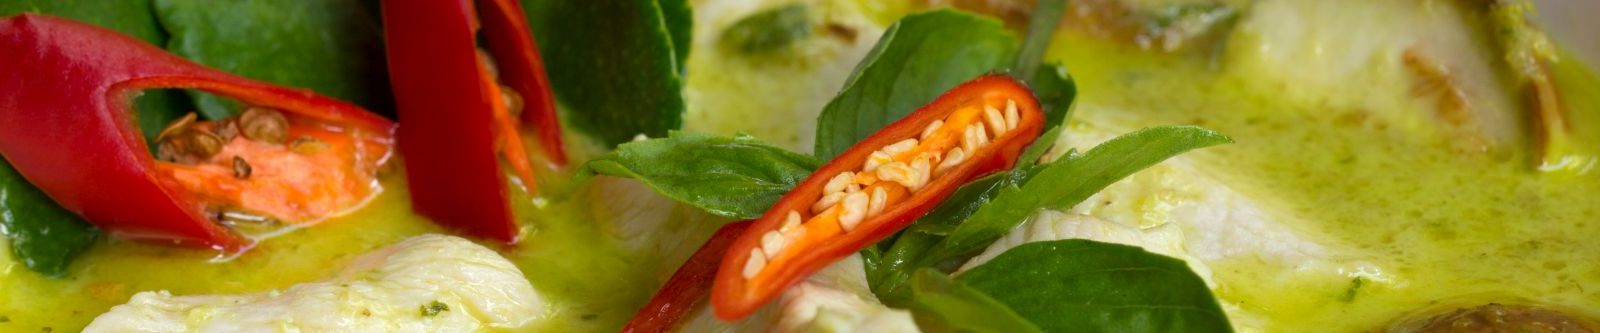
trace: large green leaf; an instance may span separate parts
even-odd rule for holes
[[[256,0],[221,1],[203,0],[155,0],[156,13],[162,24],[172,35],[167,47],[170,51],[205,65],[243,76],[287,86],[310,89],[324,95],[355,103],[372,110],[385,113],[392,109],[392,98],[388,85],[380,20],[373,7],[363,0],[302,0],[290,1]],[[233,114],[239,110],[239,103],[194,91],[196,105],[204,116],[214,119]]]
[[[781,197],[818,167],[818,162],[807,156],[765,144],[749,136],[724,137],[701,134],[673,132],[670,137],[623,144],[607,156],[587,162],[581,176],[599,174],[637,179],[665,196],[703,209],[717,215],[743,219],[758,218]]]
[[[923,269],[916,272],[911,283],[914,297],[910,304],[910,308],[920,329],[929,332],[981,332],[1014,333],[1042,332],[1039,328],[1009,309],[1006,305],[978,291],[956,282],[944,274],[928,269]]]
[[[988,262],[969,270],[955,280],[986,295],[1048,332],[1232,332],[1228,319],[1205,284],[1183,261],[1147,252],[1137,247],[1080,240],[1062,240],[1023,244],[1005,252]]]
[[[558,101],[568,110],[564,115],[571,125],[595,136],[608,146],[626,142],[638,134],[659,138],[681,126],[685,103],[682,94],[682,61],[688,49],[676,44],[687,44],[688,6],[680,1],[662,0],[565,1],[546,0],[525,2],[525,9]]]
[[[990,244],[1040,209],[1065,209],[1073,206],[1109,185],[1138,171],[1187,151],[1232,142],[1228,137],[1203,128],[1188,126],[1164,126],[1144,129],[1109,140],[1081,155],[1068,156],[1047,165],[1019,187],[1013,186],[1003,187],[991,202],[978,209],[919,261],[925,265],[975,252]]]
[[[983,74],[1007,68],[1015,59],[1018,43],[1016,36],[1004,29],[999,20],[947,9],[911,15],[899,20],[884,33],[874,48],[857,67],[838,96],[827,104],[818,119],[815,153],[819,158],[832,158],[862,139],[923,106],[957,85]]]
[[[0,230],[9,238],[13,252],[27,268],[48,276],[57,277],[65,275],[68,266],[73,259],[91,245],[98,234],[98,230],[71,212],[59,206],[42,192],[30,184],[6,162],[0,161]]]

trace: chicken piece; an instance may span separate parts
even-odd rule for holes
[[[114,307],[94,320],[84,332],[469,332],[522,327],[547,313],[542,299],[518,268],[492,250],[458,237],[438,235],[421,235],[356,258],[349,266],[327,280],[297,284],[285,290],[246,294],[175,296],[165,290],[136,293],[128,303]]]
[[[967,262],[958,272],[962,272],[987,262],[1009,249],[1030,242],[1069,239],[1082,239],[1140,247],[1150,252],[1184,260],[1209,286],[1215,287],[1211,272],[1207,265],[1189,254],[1185,246],[1183,233],[1174,225],[1168,224],[1142,230],[1133,227],[1110,222],[1092,216],[1062,213],[1053,211],[1044,211],[1035,215],[1028,224],[1018,228],[992,244],[986,250]]]
[[[820,271],[805,281],[792,287],[786,291],[780,300],[769,305],[742,321],[733,323],[719,322],[712,314],[707,303],[679,328],[680,332],[904,332],[920,332],[908,311],[890,308],[878,302],[867,285],[863,262],[858,253],[845,258]]]

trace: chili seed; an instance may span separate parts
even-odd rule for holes
[[[765,266],[767,262],[765,257],[759,249],[751,249],[750,255],[742,271],[742,275],[746,278],[752,278],[759,273]]]
[[[197,116],[195,113],[191,112],[169,123],[156,137],[156,141],[161,141],[183,130],[185,130],[195,123]]]
[[[302,136],[297,138],[289,144],[290,150],[296,153],[307,155],[317,153],[330,147],[327,144],[313,137]]]
[[[484,65],[486,70],[491,77],[498,78],[499,76],[499,72],[495,60],[488,52],[481,48],[477,48],[476,52],[480,60]]]
[[[251,176],[253,169],[251,165],[244,159],[238,156],[234,156],[232,160],[234,176],[238,179],[247,179]]]
[[[239,132],[249,139],[259,141],[276,144],[282,144],[287,136],[288,124],[286,117],[280,112],[274,109],[258,107],[251,107],[238,117]]]
[[[514,118],[520,116],[525,106],[522,95],[508,86],[502,85],[501,84],[500,89],[503,101],[506,106],[508,113]]]

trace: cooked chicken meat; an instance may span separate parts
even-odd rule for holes
[[[334,276],[322,281],[298,284],[285,290],[235,295],[201,295],[175,296],[165,290],[136,293],[129,302],[115,307],[92,322],[84,332],[470,332],[521,327],[545,315],[545,304],[518,268],[494,251],[461,238],[429,234],[415,237],[359,257]]]

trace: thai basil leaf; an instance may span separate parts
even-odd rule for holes
[[[1228,319],[1203,281],[1183,261],[1147,252],[1137,247],[1081,240],[1060,240],[1024,244],[1006,251],[992,260],[960,275],[956,281],[988,296],[1044,330],[1051,332],[1233,332]]]
[[[172,37],[167,46],[168,50],[202,64],[242,76],[286,86],[311,89],[321,94],[358,104],[368,109],[385,112],[392,109],[392,97],[388,84],[380,20],[373,7],[361,0],[308,0],[286,1],[261,0],[223,1],[197,0],[155,0],[156,14]],[[240,112],[240,103],[201,92],[190,91],[200,112],[209,119],[216,119]]]
[[[681,128],[685,104],[682,92],[683,59],[687,54],[689,14],[687,5],[681,1],[631,0],[608,1],[540,1],[524,2],[524,9],[543,58],[556,98],[567,111],[562,115],[571,125],[597,138],[606,146],[625,143],[641,133],[650,137],[663,137],[670,130]]]
[[[1065,5],[1066,0],[1041,0],[1036,2],[1028,22],[1027,34],[1015,61],[1015,73],[1025,74],[1034,73],[1038,67],[1053,35],[1059,26],[1063,14],[1066,10]],[[1034,77],[1020,77],[1019,79],[1028,80],[1032,85]]]
[[[1038,327],[1009,309],[1006,305],[976,290],[959,283],[945,275],[930,269],[917,270],[911,281],[911,288],[914,294],[909,307],[920,329],[930,332],[980,332],[1013,333],[1044,332]]]
[[[159,46],[166,44],[167,35],[160,27],[153,12],[150,0],[102,1],[16,0],[0,2],[0,18],[23,13],[37,13],[53,15],[114,30]],[[149,90],[134,100],[134,108],[139,127],[148,143],[170,122],[193,108],[188,99],[178,90]]]
[[[1133,173],[1187,151],[1232,142],[1228,137],[1206,129],[1190,126],[1164,126],[1144,129],[1109,140],[1081,155],[1068,156],[1047,165],[1019,188],[1004,189],[988,204],[981,207],[944,240],[933,248],[921,262],[927,264],[976,252],[1018,225],[1039,209],[1063,209],[1071,207],[1113,183]]]
[[[674,59],[680,76],[686,74],[688,57],[692,44],[693,11],[687,0],[658,0],[663,20],[672,43]]]
[[[1064,125],[1070,116],[1077,92],[1076,84],[1065,67],[1055,64],[1048,64],[1039,68],[1030,82],[1031,88],[1041,105],[1045,118],[1045,130],[1049,130]],[[1056,137],[1042,136],[1039,139],[1053,141]]]
[[[880,264],[874,267],[868,267],[869,285],[882,301],[889,304],[899,304],[908,299],[910,290],[902,288],[911,277],[911,273],[924,266],[919,260],[928,251],[969,216],[990,201],[1004,189],[1014,189],[1041,168],[1034,167],[991,175],[971,182],[959,188],[945,200],[918,220],[897,238],[893,240],[893,244],[881,255]],[[931,230],[941,230],[941,232],[928,232]]]
[[[898,21],[885,32],[874,48],[857,67],[838,96],[828,103],[819,115],[814,156],[826,159],[832,158],[862,139],[923,106],[957,85],[983,74],[1007,68],[1014,59],[1018,44],[1017,37],[1003,28],[999,20],[946,9],[910,15]]]
[[[65,276],[69,263],[91,245],[98,234],[98,230],[73,213],[59,206],[49,197],[29,183],[6,162],[0,161],[0,230],[9,238],[13,253],[29,269],[50,277]]]
[[[597,174],[637,179],[664,196],[700,208],[717,215],[742,219],[758,218],[783,195],[812,173],[820,164],[808,156],[768,145],[748,136],[729,137],[673,132],[670,137],[623,144],[606,156],[588,162],[580,173],[580,178]]]

